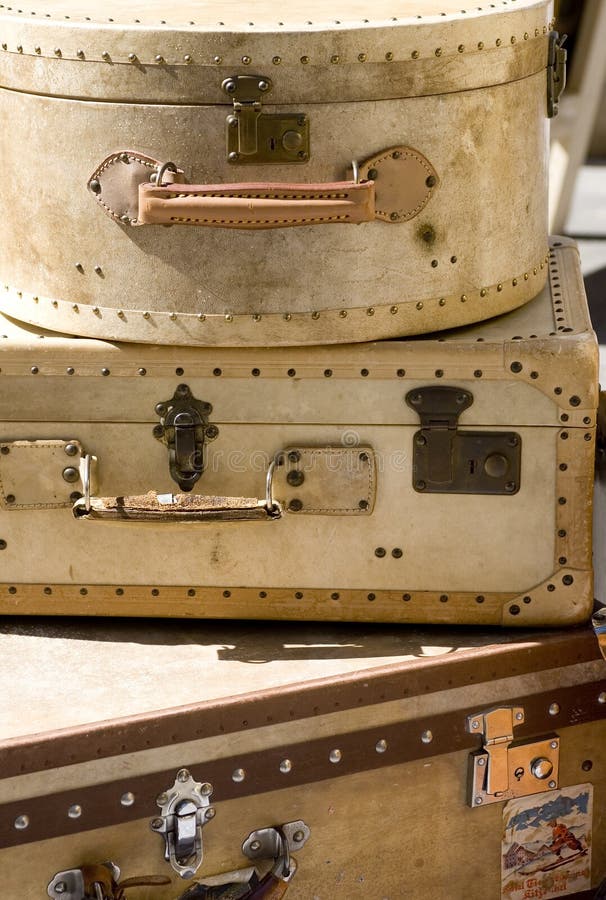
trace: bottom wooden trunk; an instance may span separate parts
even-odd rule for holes
[[[593,896],[588,892],[606,875],[606,667],[593,634],[586,628],[550,633],[410,630],[365,626],[333,627],[205,623],[118,623],[111,635],[95,621],[53,622],[20,619],[2,627],[0,675],[4,689],[0,773],[0,866],[3,900],[119,900],[156,900],[281,897],[303,900],[487,900]],[[102,865],[110,860],[122,873]]]

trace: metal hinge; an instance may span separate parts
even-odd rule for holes
[[[47,895],[54,900],[116,900],[118,895],[118,883],[120,879],[120,869],[112,862],[107,862],[93,868],[99,875],[98,879],[90,872],[86,872],[81,869],[74,869],[62,871],[56,874],[47,887]]]
[[[567,51],[563,46],[567,38],[567,34],[560,36],[556,30],[549,33],[547,73],[547,112],[549,119],[557,116],[559,109],[559,99],[566,85],[566,73]]]
[[[414,435],[413,468],[413,487],[418,492],[435,493],[515,494],[520,488],[521,446],[520,436],[514,432],[458,431],[458,418],[473,402],[473,395],[469,391],[453,387],[427,386],[408,391],[405,402],[420,416],[422,429]]]
[[[262,100],[273,88],[271,79],[262,75],[237,75],[225,79],[222,83],[222,89],[233,100],[233,112],[226,119],[227,161],[233,164],[305,163],[310,156],[309,120],[305,113],[269,114],[262,111]]]
[[[160,424],[154,426],[153,435],[167,446],[169,451],[169,468],[172,479],[186,492],[190,492],[204,470],[204,445],[206,440],[214,440],[218,435],[219,431],[216,425],[209,424],[208,417],[212,411],[212,405],[208,402],[196,400],[187,384],[180,384],[176,389],[172,399],[155,404],[155,412],[160,418]]]
[[[467,717],[466,728],[468,732],[483,736],[483,748],[470,754],[468,803],[472,808],[513,798],[530,795],[557,788],[559,771],[559,738],[555,733],[545,736],[538,740],[514,741],[513,729],[524,722],[524,709],[520,707],[500,707]]]
[[[215,809],[209,804],[213,789],[212,784],[195,782],[188,769],[181,769],[177,774],[174,785],[157,797],[156,801],[162,813],[151,821],[151,829],[163,837],[165,844],[165,858],[182,878],[191,878],[200,867],[203,860],[202,827],[215,817]]]

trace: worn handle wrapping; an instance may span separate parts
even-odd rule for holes
[[[149,182],[139,185],[139,224],[178,224],[245,229],[263,229],[322,224],[354,224],[371,221],[375,218],[375,198],[374,183],[337,182],[324,184],[272,184],[196,185],[174,184],[158,186]]]
[[[185,494],[159,494],[154,491],[143,495],[123,497],[96,497],[82,498],[73,505],[73,512],[76,519],[115,521],[132,521],[161,523],[218,521],[243,521],[247,520],[268,521],[281,517],[281,509],[278,504],[254,498],[208,496]]]

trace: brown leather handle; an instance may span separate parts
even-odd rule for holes
[[[431,197],[438,184],[438,177],[432,165],[420,152],[405,146],[398,145],[384,150],[360,163],[354,180],[311,184],[287,183],[187,184],[183,170],[173,163],[164,163],[137,151],[121,151],[111,154],[98,165],[88,181],[88,187],[106,214],[122,225],[191,225],[255,230],[321,224],[357,224],[377,219],[392,224],[406,222],[419,214]]]
[[[256,887],[251,889],[244,897],[243,900],[278,900],[284,896],[288,889],[290,882],[279,878],[270,871],[259,883]]]
[[[275,184],[271,183],[212,185],[193,185],[177,184],[159,185],[144,183],[139,186],[139,224],[177,224],[244,229],[263,229],[324,224],[355,224],[375,219],[375,198],[374,183],[369,181],[364,183],[344,182],[321,184]]]

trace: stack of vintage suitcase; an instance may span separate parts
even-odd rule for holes
[[[591,517],[597,405],[597,344],[589,322],[576,246],[546,233],[547,132],[564,80],[564,56],[549,0],[507,0],[462,11],[454,0],[381,0],[374,4],[291,0],[280,7],[180,0],[176,4],[39,0],[34,8],[0,6],[0,97],[3,179],[0,233],[0,612],[6,616],[0,661],[5,693],[0,713],[0,895],[7,900],[176,900],[180,898],[367,898],[371,900],[587,897],[606,872],[605,665],[587,628],[531,632],[530,627],[585,623],[593,607]],[[23,620],[30,616],[178,617],[180,622]],[[307,624],[217,624],[216,620],[307,620]]]

